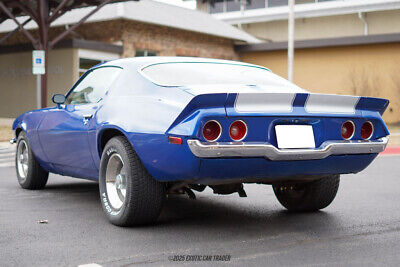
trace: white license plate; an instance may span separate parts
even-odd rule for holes
[[[313,127],[310,125],[275,125],[275,129],[277,140],[278,148],[315,148],[315,143],[313,131]]]

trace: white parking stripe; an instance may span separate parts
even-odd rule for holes
[[[0,168],[10,167],[14,167],[15,165],[15,147],[13,146],[9,147],[0,147]]]
[[[9,153],[3,153],[5,154],[0,153],[0,159],[8,158],[13,157],[15,156],[15,152],[11,152]]]
[[[78,267],[103,267],[100,265],[95,263],[92,263],[88,264],[78,265]]]
[[[15,166],[14,162],[10,162],[12,163],[0,163],[0,168],[13,167]]]

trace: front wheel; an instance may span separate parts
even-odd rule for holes
[[[340,175],[331,175],[311,182],[297,183],[284,183],[273,185],[274,192],[278,200],[284,207],[290,211],[299,212],[307,212],[316,211],[324,208],[331,204],[335,197],[338,190],[340,179]]]
[[[156,221],[161,211],[165,196],[165,186],[153,178],[147,171],[129,142],[124,136],[118,136],[111,139],[105,146],[101,159],[99,180],[100,196],[104,212],[112,224],[120,226],[128,226],[152,223]]]
[[[32,151],[27,137],[25,132],[21,132],[18,137],[17,142],[17,147],[16,151],[15,164],[18,182],[22,188],[27,189],[33,190],[40,189],[44,188],[47,182],[49,173],[40,166],[35,157]]]

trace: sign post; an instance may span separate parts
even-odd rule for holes
[[[32,54],[32,73],[37,76],[36,87],[37,85],[37,93],[36,91],[37,99],[37,108],[40,109],[42,105],[41,100],[41,75],[45,74],[45,51],[41,50],[34,50]]]
[[[294,10],[295,0],[289,0],[289,5],[288,26],[288,80],[292,82],[293,82],[293,71],[294,51],[294,29],[295,25]]]

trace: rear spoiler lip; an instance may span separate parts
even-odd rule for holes
[[[356,107],[357,110],[364,110],[375,111],[380,113],[380,115],[383,115],[387,108],[390,102],[388,99],[379,98],[371,97],[360,97],[360,99]]]
[[[338,96],[343,97],[359,98],[354,104],[355,113],[342,113],[338,112],[326,113],[322,112],[318,113],[310,113],[306,111],[310,116],[320,115],[333,117],[334,116],[362,116],[361,111],[368,111],[377,112],[381,115],[384,113],[389,103],[389,100],[380,98],[368,97],[360,97],[341,95],[318,94],[306,93],[260,93],[261,95],[270,94],[284,94],[293,96],[290,103],[294,109],[289,112],[279,113],[271,112],[271,115],[294,116],[295,110],[299,109],[305,111],[305,106],[310,95],[319,96],[333,96],[338,99]],[[262,114],[262,112],[257,112],[253,113],[249,112],[238,112],[235,108],[236,101],[241,93],[217,93],[215,94],[201,94],[193,97],[167,130],[166,133],[173,132],[173,128],[185,121],[197,110],[215,108],[223,108],[225,112],[225,116],[248,115]],[[254,96],[258,94],[258,93],[250,93]]]

